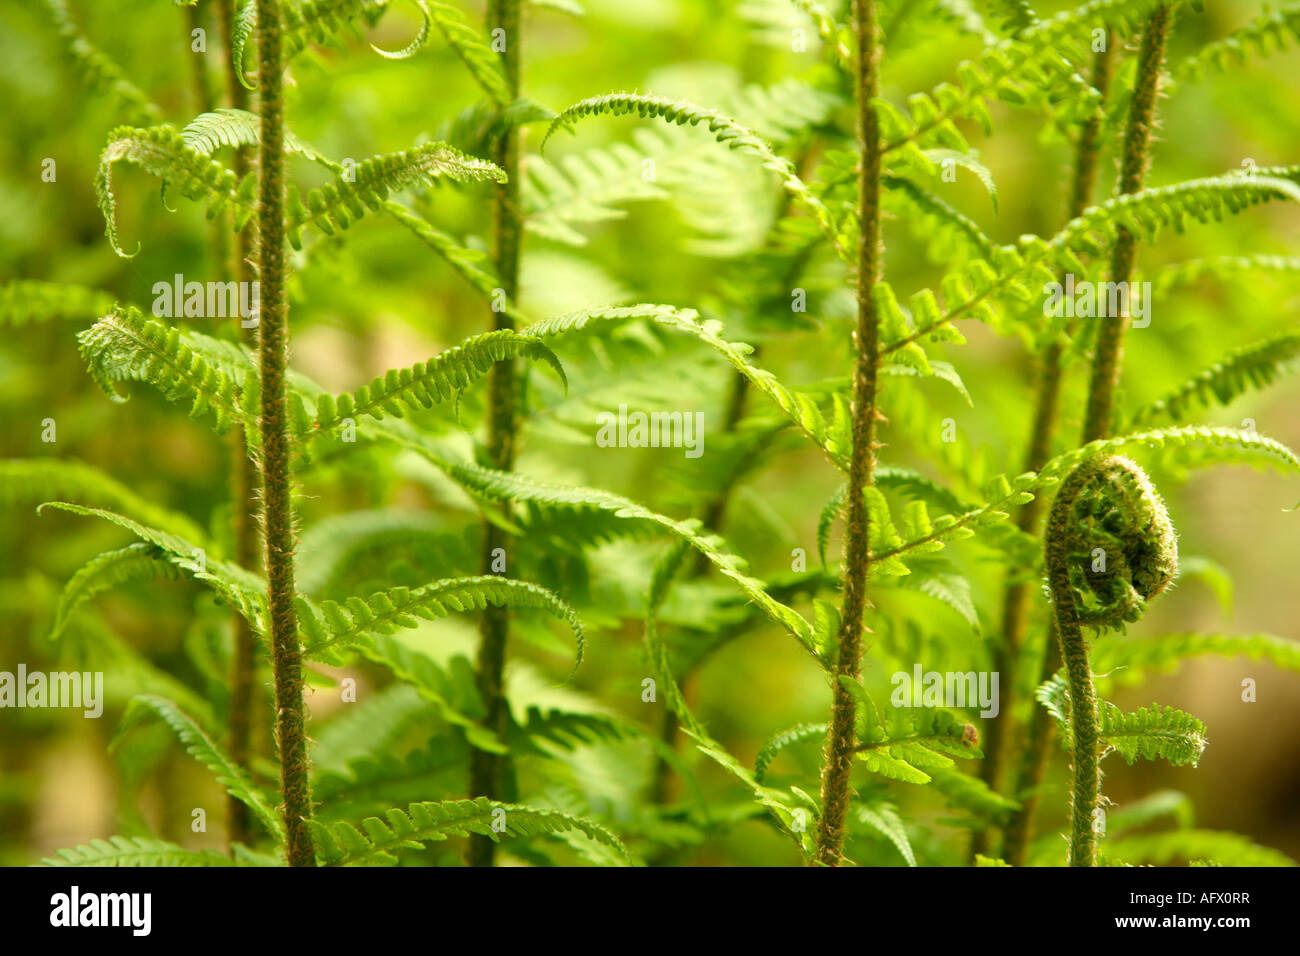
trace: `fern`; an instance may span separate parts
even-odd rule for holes
[[[78,335],[79,348],[93,379],[114,402],[124,402],[128,397],[117,390],[114,383],[126,381],[145,381],[156,387],[169,402],[189,406],[190,419],[198,421],[211,412],[216,432],[223,433],[236,424],[255,436],[258,430],[257,407],[258,397],[256,376],[249,374],[240,378],[215,366],[191,346],[179,330],[155,319],[145,318],[135,307],[120,306]]]
[[[50,641],[59,641],[73,614],[78,608],[97,594],[139,581],[150,581],[160,578],[176,580],[181,572],[166,556],[165,552],[153,545],[145,543],[135,543],[124,548],[98,555],[74,574],[61,595],[50,634]]]
[[[147,716],[154,715],[163,720],[175,733],[190,755],[214,774],[216,780],[234,797],[249,808],[279,843],[284,843],[284,827],[271,802],[240,767],[189,717],[182,712],[171,701],[155,696],[145,695],[133,699],[118,730],[115,740],[120,741],[123,735]]]
[[[460,182],[505,182],[505,173],[490,162],[468,156],[444,143],[426,143],[409,150],[367,158],[350,170],[340,170],[335,180],[309,192],[304,199],[295,187],[289,188],[287,230],[288,241],[296,250],[302,247],[301,231],[309,223],[331,237],[338,230],[345,230],[368,210],[377,212],[393,192],[419,185],[431,185],[441,176]]]
[[[1225,406],[1251,388],[1264,388],[1293,368],[1300,353],[1300,332],[1288,332],[1273,336],[1261,342],[1234,350],[1217,363],[1194,376],[1166,395],[1134,411],[1129,422],[1129,428],[1145,427],[1163,421],[1182,421],[1194,408],[1208,406],[1213,400]]]
[[[863,762],[867,770],[889,778],[917,784],[929,784],[932,777],[921,768],[950,768],[954,765],[950,757],[977,758],[981,756],[978,746],[978,734],[974,726],[964,722],[948,711],[926,707],[889,707],[883,722],[873,701],[860,682],[841,676],[841,682],[855,698],[858,724],[857,759]]]
[[[158,122],[162,114],[161,109],[138,87],[127,79],[123,71],[114,61],[93,45],[84,37],[68,11],[66,0],[43,0],[44,6],[59,31],[68,55],[85,84],[94,91],[108,95],[115,99],[130,122],[146,125]]]
[[[0,286],[0,327],[19,327],[36,322],[68,320],[91,320],[111,310],[116,301],[107,293],[86,286],[31,280],[12,280]]]
[[[1246,65],[1252,58],[1286,50],[1290,46],[1300,43],[1300,10],[1291,5],[1275,12],[1265,12],[1250,23],[1239,28],[1223,38],[1210,42],[1179,63],[1174,73],[1176,80],[1194,82],[1200,80],[1209,69],[1224,72]]]
[[[1141,707],[1136,712],[1124,713],[1112,703],[1101,701],[1100,727],[1103,742],[1131,764],[1139,757],[1146,760],[1164,759],[1174,766],[1197,765],[1207,743],[1205,725],[1195,717],[1174,708],[1153,704],[1151,708]]]
[[[1167,866],[1178,860],[1207,860],[1224,866],[1245,867],[1295,867],[1297,863],[1281,852],[1258,845],[1246,837],[1233,833],[1209,830],[1185,829],[1153,834],[1132,835],[1109,841],[1104,846],[1108,857],[1134,863]]]
[[[342,419],[363,415],[381,419],[387,414],[401,417],[409,410],[419,411],[457,395],[475,379],[485,375],[496,362],[521,357],[544,362],[567,384],[563,367],[552,351],[536,338],[506,328],[473,337],[425,362],[403,369],[392,369],[352,392],[336,396],[323,395],[317,400],[315,431],[326,432],[336,427]]]
[[[824,737],[829,727],[827,723],[806,723],[797,725],[770,738],[760,749],[755,759],[754,778],[760,785],[766,777],[769,766],[779,753],[788,746],[810,739]]]
[[[425,844],[474,833],[499,841],[501,832],[509,837],[524,838],[574,831],[616,851],[624,859],[628,859],[626,850],[616,836],[595,823],[553,810],[536,809],[480,799],[414,803],[405,810],[391,809],[382,818],[370,817],[361,822],[361,830],[345,821],[328,826],[312,820],[311,824],[321,862],[330,866],[397,863],[396,853],[404,849],[422,848]]]
[[[1169,671],[1186,658],[1211,654],[1226,657],[1243,656],[1252,660],[1265,660],[1283,670],[1300,671],[1300,643],[1270,634],[1176,633],[1138,639],[1111,639],[1097,644],[1092,654],[1093,665],[1099,674],[1130,684],[1140,680],[1145,670]]]
[[[478,83],[498,107],[506,107],[513,99],[501,67],[500,57],[491,49],[481,32],[470,25],[462,11],[455,5],[434,0],[429,0],[429,14],[445,39]]]
[[[108,839],[96,839],[87,844],[80,844],[75,847],[56,850],[56,856],[42,858],[41,865],[57,867],[222,867],[238,865],[235,861],[212,850],[188,850],[172,843],[150,837],[113,836]]]
[[[391,634],[401,628],[417,627],[419,619],[434,620],[458,612],[482,610],[487,605],[543,609],[569,625],[577,639],[577,653],[574,665],[574,672],[582,661],[585,644],[583,628],[574,609],[550,591],[525,581],[489,575],[441,580],[416,589],[400,587],[374,594],[368,599],[352,598],[342,605],[332,601],[325,601],[318,611],[303,599],[299,600],[299,626],[307,637],[305,652],[310,655],[325,649],[359,643],[368,633]]]
[[[119,127],[110,132],[107,144],[102,152],[94,183],[99,208],[105,219],[107,239],[119,256],[129,259],[140,252],[127,253],[119,246],[116,219],[116,200],[112,184],[112,168],[118,162],[128,162],[163,180],[164,195],[168,186],[177,187],[186,198],[205,201],[209,218],[214,218],[229,206],[235,210],[235,228],[242,230],[254,211],[252,191],[254,180],[250,175],[240,184],[232,171],[190,146],[182,135],[169,126],[146,128]]]
[[[221,108],[198,115],[181,130],[181,137],[187,146],[201,155],[208,156],[223,147],[237,148],[257,145],[260,140],[260,118],[255,114],[242,109]],[[299,154],[311,161],[335,171],[341,170],[341,166],[309,146],[287,129],[285,135],[285,148],[287,152]]]
[[[776,174],[786,192],[812,215],[830,242],[845,259],[848,255],[830,212],[799,177],[791,163],[774,152],[769,144],[754,132],[716,110],[707,109],[685,101],[676,101],[662,97],[632,93],[611,93],[581,101],[563,110],[551,123],[539,147],[544,152],[547,142],[558,130],[570,127],[583,118],[605,115],[620,116],[635,114],[643,118],[658,118],[677,125],[699,126],[702,122],[717,142],[730,149],[749,153],[759,158],[764,168]]]

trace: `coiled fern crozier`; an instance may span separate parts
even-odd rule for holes
[[[1057,632],[1068,681],[1073,773],[1070,864],[1074,866],[1096,865],[1096,822],[1100,789],[1100,728],[1084,627],[1115,627],[1138,620],[1149,600],[1166,589],[1177,573],[1177,549],[1174,531],[1162,499],[1142,469],[1124,456],[1105,456],[1087,460],[1076,467],[1064,481],[1052,506],[1046,534],[1045,557]]]

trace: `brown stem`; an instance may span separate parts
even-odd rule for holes
[[[852,795],[851,775],[856,749],[856,710],[854,697],[843,682],[860,677],[863,620],[867,599],[869,520],[864,492],[873,482],[875,463],[875,433],[879,342],[874,291],[879,269],[880,213],[880,129],[873,101],[878,89],[879,48],[874,0],[854,0],[857,47],[857,75],[858,143],[860,151],[860,226],[857,289],[858,321],[855,335],[857,350],[853,386],[852,448],[847,492],[848,506],[843,593],[837,655],[832,673],[832,718],[825,748],[821,793],[822,810],[818,827],[815,860],[822,865],[835,866],[841,863],[846,814]]]
[[[287,840],[286,853],[289,866],[315,866],[315,854],[309,822],[312,814],[304,713],[302,668],[295,609],[293,508],[290,469],[291,454],[286,397],[288,314],[285,281],[285,207],[281,0],[257,0],[261,129],[260,134],[259,200],[261,421],[265,553],[278,741]]]
[[[507,173],[507,182],[496,185],[493,207],[494,260],[506,301],[514,303],[517,297],[522,230],[519,191],[519,145],[517,128],[512,125],[493,144],[493,161]],[[505,607],[488,606],[480,618],[481,642],[476,664],[478,689],[485,706],[484,726],[502,736],[507,728],[508,708],[503,689],[503,675],[509,632],[509,616]],[[512,470],[515,454],[517,370],[513,360],[495,363],[488,376],[488,453],[492,466],[500,470]],[[489,0],[487,21],[490,30],[502,29],[506,44],[502,55],[507,84],[513,98],[518,96],[520,85],[520,0]],[[475,749],[471,752],[470,795],[500,799],[506,762],[496,754]],[[491,573],[498,549],[504,551],[508,538],[500,528],[486,521],[483,542],[483,574]],[[477,834],[470,837],[467,860],[471,866],[493,866],[496,844],[489,837]],[[492,329],[512,329],[515,325],[508,311],[492,311]]]

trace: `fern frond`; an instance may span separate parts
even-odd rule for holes
[[[287,60],[299,54],[310,45],[336,43],[341,32],[360,33],[359,20],[372,27],[390,5],[388,0],[303,0],[299,3],[284,5],[282,13],[282,29],[283,57]],[[237,74],[247,88],[256,88],[247,79],[246,53],[257,29],[256,0],[250,0],[240,11],[234,24],[231,51]],[[418,33],[406,47],[396,51],[387,51],[371,43],[371,47],[378,55],[391,59],[403,59],[412,56],[426,44],[430,35],[431,17],[425,0],[410,0],[423,19]]]
[[[848,677],[841,677],[840,681],[854,696],[857,706],[858,734],[857,759],[863,762],[868,770],[889,778],[919,784],[929,784],[932,777],[921,768],[952,768],[954,764],[950,756],[980,758],[977,732],[974,726],[965,722],[949,711],[928,707],[890,706],[882,723],[874,703],[861,683]],[[917,695],[922,691],[913,687]]]
[[[973,220],[963,214],[939,197],[903,177],[886,176],[881,179],[885,189],[883,197],[886,210],[898,216],[919,236],[925,237],[929,243],[931,254],[937,261],[951,261],[951,250],[961,250],[965,257],[989,258],[994,252],[994,243]]]
[[[223,433],[236,423],[255,435],[258,429],[256,379],[255,375],[246,375],[242,380],[210,363],[191,346],[179,330],[155,319],[147,318],[133,306],[120,306],[78,335],[79,349],[93,379],[114,402],[125,402],[128,396],[118,391],[114,383],[126,381],[141,381],[154,385],[168,402],[189,406],[189,418],[198,421],[211,412],[216,432]]]
[[[44,5],[64,42],[67,52],[82,80],[91,90],[111,96],[122,108],[129,122],[141,125],[149,125],[159,122],[163,111],[138,87],[129,81],[120,67],[110,58],[86,39],[69,13],[65,0],[44,0]]]
[[[466,247],[448,234],[436,228],[426,219],[399,203],[389,200],[381,204],[383,210],[412,233],[446,262],[474,288],[486,298],[491,299],[500,293],[501,281],[492,269],[486,253]],[[530,321],[513,303],[506,302],[504,311],[515,319],[518,324],[525,325]]]
[[[401,759],[385,752],[349,761],[346,773],[325,770],[313,783],[313,797],[320,805],[317,814],[319,819],[339,820],[366,816],[390,807],[395,800],[411,802],[431,793],[452,792],[460,786],[467,751],[463,744],[436,738]]]
[[[474,78],[497,106],[506,107],[513,99],[502,69],[500,56],[492,50],[480,30],[470,25],[464,13],[455,5],[434,0],[429,0],[428,10],[435,24],[455,53],[460,58]]]
[[[957,770],[936,767],[928,769],[932,787],[941,794],[949,805],[967,812],[978,818],[1000,822],[1004,820],[1013,812],[1020,808],[1019,802],[1003,795],[992,789],[980,778]]]
[[[457,395],[476,379],[486,374],[496,362],[520,357],[543,362],[553,369],[567,387],[567,379],[560,361],[550,349],[536,337],[507,329],[500,329],[470,338],[426,361],[404,369],[392,369],[352,392],[336,396],[323,395],[317,400],[314,430],[318,433],[328,432],[345,419],[363,415],[382,420],[386,414],[401,418],[408,412],[427,409]]]
[[[646,734],[638,727],[618,717],[599,713],[582,713],[557,710],[544,711],[533,706],[517,729],[521,744],[525,742],[535,750],[539,742],[563,750],[572,750],[578,747],[602,743],[617,743],[646,738]]]
[[[1246,837],[1231,832],[1194,829],[1183,829],[1158,833],[1133,835],[1106,842],[1103,853],[1109,857],[1132,863],[1165,866],[1180,860],[1192,861],[1205,860],[1224,866],[1239,867],[1294,867],[1298,863],[1279,851],[1256,844]]]
[[[236,565],[209,554],[177,535],[144,525],[128,517],[107,510],[51,500],[39,506],[38,514],[49,508],[84,516],[99,517],[128,531],[144,542],[158,549],[172,565],[211,588],[219,597],[242,615],[256,630],[261,631],[261,619],[264,603],[265,585],[260,577]]]
[[[482,797],[472,800],[413,803],[405,810],[391,808],[382,818],[371,817],[361,821],[361,830],[345,822],[326,825],[310,821],[320,860],[328,866],[394,864],[399,850],[423,848],[426,843],[443,841],[452,836],[484,835],[499,843],[502,833],[508,837],[523,838],[574,831],[614,850],[624,859],[628,859],[627,851],[619,839],[603,827],[591,821],[560,812],[495,802]]]
[[[237,148],[247,146],[256,146],[260,141],[260,117],[249,111],[231,108],[219,108],[210,112],[202,113],[189,122],[181,131],[181,138],[191,149],[207,157],[222,147]],[[285,130],[284,147],[287,152],[300,154],[309,160],[330,169],[337,171],[341,169],[341,165],[329,159],[305,143],[290,131]]]
[[[1214,400],[1225,406],[1251,388],[1263,388],[1294,368],[1300,355],[1300,331],[1284,333],[1232,351],[1218,362],[1194,376],[1163,397],[1135,410],[1129,422],[1129,428],[1147,427],[1162,421],[1181,421],[1195,408],[1209,406]]]
[[[1207,744],[1205,723],[1185,712],[1155,704],[1149,709],[1143,706],[1134,712],[1125,713],[1109,702],[1103,701],[1099,703],[1102,741],[1132,765],[1138,758],[1149,760],[1163,759],[1175,766],[1196,766]]]
[[[100,506],[127,514],[146,524],[200,545],[205,545],[207,536],[193,521],[183,514],[161,507],[144,498],[106,473],[74,459],[0,459],[0,507],[21,504],[34,506],[51,498],[78,500],[79,504]]]
[[[333,601],[324,601],[318,611],[306,601],[299,600],[299,626],[307,638],[304,651],[310,655],[332,647],[350,646],[364,641],[365,636],[372,633],[388,635],[400,629],[418,627],[419,619],[434,620],[459,612],[482,610],[487,606],[540,609],[565,622],[573,630],[577,644],[574,672],[581,662],[585,647],[585,635],[576,611],[553,592],[529,582],[490,575],[442,580],[414,589],[399,587],[376,593],[366,600],[354,597],[341,605]]]
[[[143,129],[123,126],[113,130],[101,155],[94,182],[99,208],[105,219],[107,237],[115,252],[123,258],[130,258],[139,253],[125,253],[119,245],[116,221],[116,199],[112,186],[112,167],[119,162],[128,162],[163,180],[164,196],[168,187],[175,187],[187,198],[205,202],[208,218],[216,218],[228,205],[235,210],[235,228],[241,231],[254,211],[252,190],[256,179],[249,175],[241,185],[231,170],[190,146],[182,135],[168,125]]]
[[[36,322],[66,320],[92,320],[112,309],[116,300],[111,294],[89,287],[72,284],[16,279],[0,285],[0,327],[18,327]]]
[[[340,773],[354,761],[383,753],[410,723],[429,714],[430,708],[413,687],[404,683],[395,682],[370,694],[326,721],[314,732],[313,769],[319,773],[330,771]],[[313,793],[317,800],[325,799],[317,787]]]
[[[1166,227],[1182,231],[1189,220],[1204,223],[1276,198],[1300,201],[1300,188],[1289,177],[1293,168],[1283,168],[1249,179],[1236,175],[1205,178],[1114,197],[1085,211],[1048,242],[1036,237],[1022,238],[1016,246],[999,246],[988,260],[974,260],[941,280],[942,308],[932,290],[924,290],[911,297],[911,318],[900,310],[887,283],[878,284],[885,334],[880,352],[883,357],[922,341],[961,340],[950,324],[957,319],[978,318],[999,329],[1002,321],[993,303],[1008,297],[1025,304],[1035,300],[1034,290],[1056,281],[1058,271],[1084,275],[1087,271],[1078,254],[1099,255],[1113,243],[1121,227],[1149,243]]]
[[[492,470],[474,464],[436,461],[455,481],[477,496],[501,503],[517,502],[581,513],[599,511],[610,513],[621,519],[639,522],[665,530],[699,552],[722,574],[734,582],[776,623],[787,629],[811,652],[816,653],[812,638],[812,629],[806,620],[792,609],[771,597],[761,581],[744,573],[746,565],[743,559],[727,550],[721,538],[704,530],[697,518],[679,521],[652,511],[624,497],[603,491],[580,487],[546,484],[515,473]]]
[[[1191,82],[1200,81],[1208,70],[1224,72],[1246,65],[1251,59],[1283,51],[1300,42],[1300,8],[1289,6],[1275,12],[1265,12],[1250,23],[1217,40],[1210,42],[1176,65],[1173,74],[1177,81]]]
[[[68,582],[60,596],[49,638],[53,642],[59,639],[75,611],[83,604],[98,594],[138,581],[151,581],[160,577],[173,580],[180,578],[180,571],[156,546],[146,543],[136,543],[123,548],[98,555],[76,572]]]
[[[114,742],[148,715],[156,715],[170,727],[192,757],[206,767],[227,792],[248,807],[280,844],[285,840],[283,824],[271,801],[237,764],[189,717],[178,709],[173,702],[153,695],[142,695],[133,699],[124,716]]]
[[[1243,656],[1251,660],[1265,660],[1282,670],[1300,671],[1300,642],[1265,633],[1244,634],[1202,633],[1190,632],[1139,638],[1114,638],[1095,644],[1091,656],[1092,668],[1100,675],[1129,685],[1141,680],[1145,670],[1170,671],[1186,658],[1207,655],[1230,657]]]
[[[760,749],[755,759],[754,778],[759,784],[764,781],[769,767],[780,751],[791,745],[810,739],[824,737],[830,725],[823,723],[804,723],[797,725],[770,738]]]
[[[1249,277],[1262,272],[1300,273],[1300,257],[1259,254],[1248,256],[1222,256],[1191,260],[1174,264],[1161,269],[1153,280],[1153,295],[1160,295],[1173,287],[1190,284],[1205,278]]]
[[[309,192],[304,199],[296,188],[291,186],[288,193],[287,237],[294,249],[302,247],[301,231],[310,223],[331,237],[338,230],[345,230],[368,211],[379,212],[391,193],[419,185],[432,185],[443,176],[458,182],[505,182],[505,172],[488,161],[469,156],[444,143],[424,143],[409,150],[370,157],[348,169],[340,169],[335,180]]]
[[[757,156],[764,168],[778,176],[784,189],[793,200],[809,212],[842,258],[849,258],[840,234],[829,211],[797,173],[791,162],[775,153],[770,145],[756,133],[716,110],[658,96],[619,92],[586,99],[563,110],[551,123],[538,149],[544,153],[548,140],[559,130],[568,128],[583,118],[605,115],[614,116],[638,115],[642,118],[656,118],[678,125],[699,126],[702,122],[718,143],[728,148]]]
[[[175,844],[149,837],[113,836],[107,839],[96,839],[87,844],[57,850],[55,856],[43,858],[40,864],[51,867],[224,867],[241,865],[234,860],[212,850],[188,850]]]

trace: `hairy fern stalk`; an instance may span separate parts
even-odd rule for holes
[[[41,860],[51,866],[912,866],[1291,865],[1287,854],[1238,833],[1196,827],[1182,781],[1209,770],[1208,815],[1236,794],[1199,718],[1155,701],[1121,708],[1119,692],[1202,656],[1239,668],[1245,703],[1261,668],[1300,672],[1300,645],[1284,634],[1193,629],[1207,589],[1229,611],[1239,552],[1285,554],[1285,524],[1210,528],[1178,486],[1193,467],[1243,463],[1300,473],[1300,454],[1268,434],[1295,391],[1300,331],[1284,314],[1300,269],[1286,226],[1300,197],[1300,157],[1221,166],[1206,144],[1258,144],[1286,84],[1224,116],[1191,90],[1251,63],[1234,85],[1286,75],[1300,51],[1300,22],[1291,8],[1174,33],[1174,6],[1157,0],[1098,0],[1048,15],[1027,0],[973,5],[784,0],[719,5],[704,65],[692,4],[667,5],[651,30],[639,5],[503,0],[210,0],[130,17],[131,31],[103,37],[126,0],[44,1],[9,22],[80,85],[57,129],[21,114],[54,84],[24,84],[2,119],[18,152],[0,296],[0,397],[18,457],[0,460],[2,651],[17,661],[68,661],[85,690],[71,715],[57,674],[0,744],[0,764],[38,775],[28,741],[103,743],[119,786],[84,788],[95,817],[123,819],[122,835],[87,830]],[[1060,226],[1035,236],[1042,190],[1062,161],[1072,163]],[[228,802],[225,842],[188,798],[198,775]],[[257,331],[233,321],[228,286],[259,282]],[[1269,611],[1259,589],[1287,590],[1266,560],[1239,620]],[[1151,165],[1158,103],[1162,131],[1190,178]],[[23,819],[40,820],[45,780],[7,795]],[[1132,799],[1136,761],[1164,763],[1171,775]],[[1286,841],[1286,819],[1251,819],[1259,840]],[[923,64],[944,75],[930,90],[898,89]],[[274,710],[258,705],[258,664],[269,659]],[[1144,613],[1179,573],[1184,582],[1159,616]],[[190,62],[151,55],[183,33]],[[87,215],[106,239],[98,257],[84,253]],[[1215,735],[1257,731],[1251,706]],[[1095,181],[1113,154],[1119,182],[1099,195]],[[1285,508],[1262,483],[1240,500]],[[520,83],[523,27],[529,28],[529,90]],[[28,860],[38,833],[0,855]],[[0,724],[14,683],[0,670]],[[220,60],[224,98],[207,89]]]

